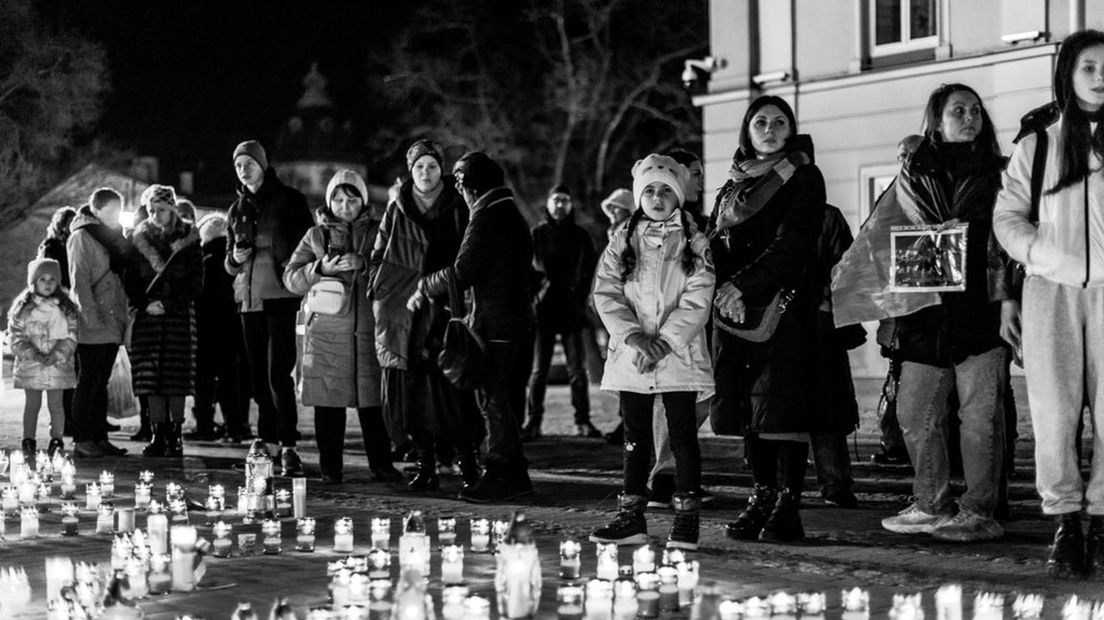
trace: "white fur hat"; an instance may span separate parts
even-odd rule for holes
[[[654,153],[636,162],[632,169],[633,183],[633,196],[635,204],[639,207],[644,189],[652,183],[658,181],[666,184],[672,188],[678,199],[679,207],[685,202],[685,187],[689,179],[689,172],[687,168],[670,157]]]

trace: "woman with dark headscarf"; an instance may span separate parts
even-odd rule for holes
[[[762,96],[751,103],[741,125],[740,144],[733,161],[729,180],[719,193],[709,230],[718,282],[715,304],[713,340],[717,389],[712,417],[734,421],[735,430],[744,436],[755,487],[747,508],[725,530],[730,538],[784,542],[805,536],[798,511],[804,478],[812,414],[817,409],[809,386],[815,371],[817,337],[816,304],[822,284],[810,285],[809,271],[815,267],[817,242],[825,207],[825,189],[822,174],[813,163],[812,139],[797,133],[797,123],[790,105],[778,97]],[[773,306],[784,308],[775,330],[764,339],[749,339],[736,333],[741,329],[751,329],[751,312]]]

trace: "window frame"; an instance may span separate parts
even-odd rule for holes
[[[871,58],[887,56],[923,50],[936,49],[939,45],[940,19],[941,3],[945,0],[935,0],[935,10],[933,16],[935,31],[932,35],[918,38],[911,38],[911,0],[901,0],[901,5],[899,18],[901,22],[901,40],[891,43],[877,44],[877,0],[867,0],[868,34],[869,47],[868,52]]]
[[[900,169],[900,163],[887,163],[883,164],[871,164],[859,166],[859,201],[858,220],[855,224],[855,230],[858,230],[870,215],[878,199],[885,188],[889,186],[896,177]],[[880,182],[884,182],[885,186],[881,188],[876,187]]]

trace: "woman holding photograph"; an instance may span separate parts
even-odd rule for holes
[[[939,539],[957,541],[991,540],[1004,535],[994,516],[999,494],[1004,442],[1003,388],[1008,370],[1008,351],[1001,338],[1002,322],[1011,319],[1012,301],[1000,301],[1004,291],[991,290],[990,282],[1002,282],[1006,258],[990,242],[994,202],[1001,185],[1001,172],[1004,164],[993,125],[976,91],[962,84],[944,84],[931,93],[925,112],[923,140],[904,162],[896,190],[903,209],[913,224],[941,227],[967,226],[965,291],[940,293],[939,303],[896,319],[895,335],[896,353],[903,362],[898,393],[897,410],[909,455],[916,471],[913,489],[914,503],[898,514],[881,520],[884,528],[898,533],[930,534]],[[960,442],[966,488],[955,513],[950,495],[947,436],[948,397],[957,393],[961,425]]]

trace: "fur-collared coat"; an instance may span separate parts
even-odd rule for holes
[[[191,224],[176,217],[174,223],[162,230],[147,219],[134,230],[126,275],[126,288],[136,312],[130,351],[134,389],[138,395],[185,396],[193,393],[196,343],[194,303],[203,288],[202,257],[197,233]],[[165,312],[159,315],[149,313],[149,304],[160,300]]]

